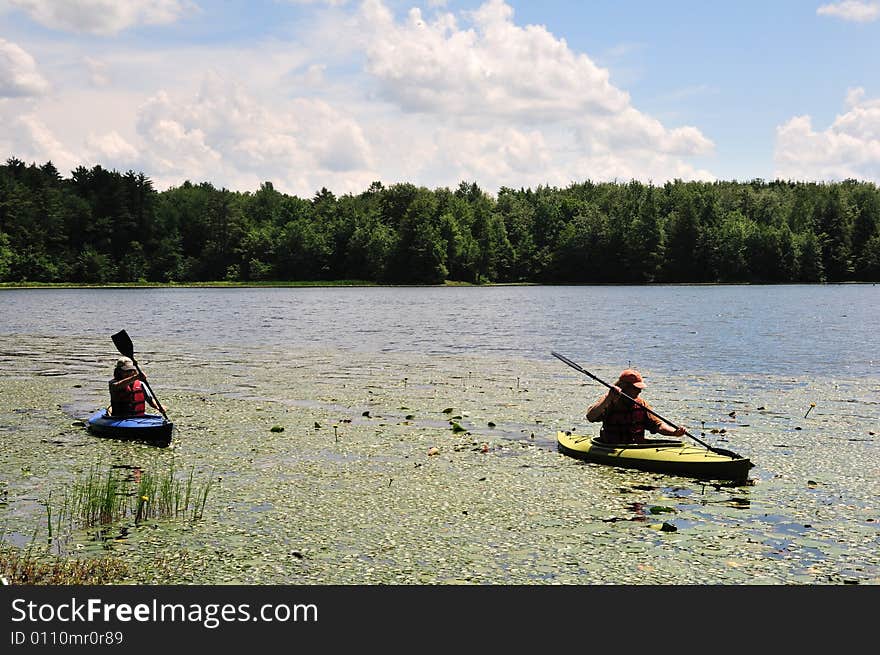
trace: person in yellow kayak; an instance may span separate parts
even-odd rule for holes
[[[646,386],[640,373],[632,368],[622,371],[615,385],[600,399],[588,408],[586,415],[587,420],[591,422],[602,422],[599,440],[606,443],[645,443],[645,430],[667,436],[679,437],[685,434],[686,428],[682,426],[674,428],[647,410],[651,407],[644,399],[637,397]],[[624,394],[635,400],[634,402],[620,394]]]
[[[160,404],[147,393],[143,383],[146,379],[146,375],[139,374],[131,359],[127,357],[118,358],[114,371],[114,379],[109,381],[109,389],[111,401],[110,414],[114,416],[145,416],[145,405],[147,404],[160,411],[164,411]]]

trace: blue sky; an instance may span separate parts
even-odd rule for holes
[[[79,164],[145,172],[160,190],[190,180],[248,192],[269,180],[281,191],[308,197],[324,186],[338,194],[363,192],[371,182],[409,182],[433,188],[473,181],[493,194],[500,187],[565,186],[575,181],[639,180],[661,184],[670,179],[864,179],[880,183],[880,0],[783,0],[716,3],[691,1],[441,0],[227,0],[0,0],[0,157],[54,163],[65,176]]]

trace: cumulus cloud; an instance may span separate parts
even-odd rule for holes
[[[5,131],[8,152],[25,161],[43,163],[51,160],[59,170],[68,170],[75,167],[79,162],[77,157],[66,147],[46,124],[36,116],[32,114],[26,114],[12,118],[9,122],[9,130]]]
[[[552,149],[539,130],[524,131],[510,126],[500,126],[490,129],[466,130],[443,127],[436,132],[433,143],[424,150],[429,157],[416,165],[433,167],[436,174],[445,175],[448,179],[447,186],[453,186],[458,180],[492,180],[498,184],[513,187],[523,185],[522,180],[529,179],[536,168],[546,169],[551,166],[553,157]]]
[[[0,38],[0,98],[5,98],[40,95],[48,91],[49,85],[37,68],[36,62],[30,54],[16,44]]]
[[[852,178],[880,182],[880,99],[866,98],[863,88],[849,90],[846,100],[846,110],[835,118],[831,126],[824,130],[817,130],[813,127],[811,117],[807,115],[797,116],[777,128],[775,152],[776,176],[783,179],[817,179],[830,181]]]
[[[138,150],[117,132],[115,130],[99,135],[90,135],[86,143],[90,153],[89,160],[99,162],[105,167],[126,169],[134,167],[141,159]]]
[[[333,37],[362,55],[363,71],[343,93],[338,85],[325,85],[326,62],[301,60],[301,73],[283,75],[290,98],[284,99],[283,89],[259,89],[252,80],[236,80],[229,74],[209,73],[196,94],[158,93],[140,109],[137,130],[155,177],[169,180],[199,177],[227,184],[269,179],[278,186],[303,195],[323,186],[342,192],[360,192],[375,180],[412,182],[429,186],[454,186],[462,180],[477,180],[486,190],[506,186],[564,185],[581,179],[715,179],[710,172],[692,166],[686,158],[709,154],[715,145],[694,126],[668,127],[633,106],[628,93],[612,84],[609,73],[541,26],[515,24],[512,8],[501,0],[489,0],[475,11],[456,14],[437,9],[429,19],[417,8],[398,19],[381,0],[365,0],[352,17],[332,23]]]
[[[700,155],[709,153],[714,147],[713,143],[694,127],[685,127],[668,130],[659,121],[640,112],[629,106],[625,110],[613,115],[596,117],[591,120],[582,122],[579,127],[579,140],[585,147],[595,149],[611,149],[617,151],[636,151],[653,152],[681,156]]]
[[[669,126],[635,107],[627,91],[613,84],[609,72],[540,25],[517,25],[512,8],[501,0],[488,0],[475,11],[452,13],[439,2],[396,16],[382,0],[367,0],[355,6],[322,10],[302,29],[309,39],[284,41],[276,37],[235,51],[178,48],[145,52],[116,47],[93,53],[64,50],[67,61],[82,61],[90,83],[41,104],[38,114],[79,158],[75,165],[95,163],[146,172],[160,190],[188,179],[246,191],[269,179],[281,191],[306,196],[325,186],[337,193],[362,192],[375,180],[455,187],[462,180],[476,181],[488,191],[504,186],[566,185],[579,180],[638,179],[659,182],[669,179],[715,179],[711,173],[693,165],[689,159],[712,153],[714,143],[695,126]],[[0,120],[0,138],[13,127]],[[35,160],[47,158],[35,150]],[[59,101],[72,109],[61,111]]]
[[[163,91],[150,98],[139,111],[138,132],[145,145],[146,155],[157,176],[168,181],[199,178],[212,181],[273,180],[297,193],[310,193],[321,186],[345,180],[348,185],[355,179],[366,187],[372,179],[369,171],[371,156],[370,146],[358,123],[326,102],[314,99],[297,99],[271,108],[246,91],[241,85],[215,72],[207,75],[195,97],[174,97]]]
[[[431,156],[450,163],[450,170],[468,170],[473,178],[499,183],[567,183],[576,177],[605,178],[629,175],[643,179],[694,178],[713,179],[709,172],[695,169],[679,158],[706,155],[715,145],[694,126],[669,128],[634,107],[628,93],[611,83],[609,71],[596,65],[587,55],[574,52],[564,41],[538,25],[517,26],[512,8],[501,0],[489,0],[476,10],[458,16],[438,12],[430,19],[414,8],[399,22],[381,0],[366,0],[362,6],[359,30],[366,59],[365,70],[375,81],[379,96],[405,114],[423,117],[421,127],[437,136]],[[425,161],[424,169],[409,168],[412,177],[437,165]]]
[[[175,22],[187,12],[195,9],[195,5],[188,0],[126,0],[122,2],[115,0],[7,0],[9,4],[26,12],[31,19],[46,27],[57,30],[98,35],[113,35],[138,24],[166,24]]]
[[[876,20],[880,14],[880,3],[876,2],[865,2],[858,0],[844,0],[846,1],[822,5],[816,11],[817,15],[821,15],[834,17],[849,21],[858,22],[870,22]]]
[[[523,120],[556,120],[580,113],[603,114],[618,112],[629,106],[629,96],[610,83],[608,71],[597,66],[587,56],[574,53],[564,41],[556,38],[541,26],[518,27],[513,21],[513,10],[501,0],[491,0],[475,11],[467,14],[473,27],[460,28],[454,14],[442,14],[432,21],[425,19],[419,9],[412,9],[404,22],[398,23],[380,0],[368,0],[363,7],[367,71],[376,78],[385,97],[407,111],[483,117],[490,122],[500,117]]]

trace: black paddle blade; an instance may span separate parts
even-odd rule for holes
[[[117,333],[113,334],[111,338],[120,353],[134,360],[134,346],[127,332],[123,329]]]

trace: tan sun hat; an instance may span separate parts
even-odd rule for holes
[[[115,368],[116,370],[129,371],[136,371],[136,368],[133,363],[131,359],[127,357],[122,357],[117,360]]]

